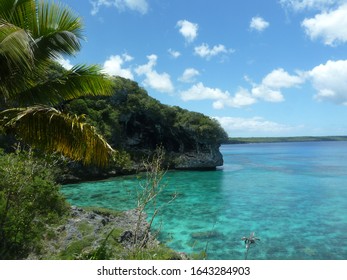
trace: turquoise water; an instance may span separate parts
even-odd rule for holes
[[[224,167],[216,171],[178,171],[168,172],[164,180],[167,185],[159,200],[165,205],[155,226],[161,228],[159,239],[175,250],[196,253],[206,250],[208,259],[245,259],[245,246],[240,238],[253,232],[261,239],[256,246],[251,247],[248,253],[248,259],[312,259],[347,259],[347,142],[308,142],[306,143],[289,143],[234,145],[225,145],[220,148],[224,158]],[[82,206],[96,206],[122,210],[135,207],[135,190],[140,180],[133,175],[104,181],[63,186],[62,190],[72,204]],[[170,201],[174,193],[178,194],[175,200],[168,205],[164,203]]]

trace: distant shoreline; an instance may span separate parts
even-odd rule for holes
[[[297,137],[239,137],[233,138],[231,137],[227,140],[222,143],[223,144],[241,144],[262,143],[271,143],[292,142],[308,142],[329,141],[347,141],[347,136],[299,136]]]

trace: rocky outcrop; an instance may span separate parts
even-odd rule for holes
[[[208,135],[200,135],[194,130],[185,128],[184,126],[174,127],[167,123],[165,125],[165,120],[157,119],[152,119],[147,115],[138,116],[137,113],[133,113],[126,125],[125,146],[125,150],[128,151],[138,163],[141,159],[149,155],[155,150],[157,146],[162,146],[166,153],[166,164],[172,169],[199,169],[203,170],[208,169],[213,169],[219,166],[223,165],[223,157],[219,150],[220,143]]]
[[[194,151],[183,153],[173,154],[176,163],[174,166],[175,169],[194,170],[209,170],[214,169],[218,166],[223,166],[223,159],[222,155],[219,150],[219,145],[214,145],[212,144],[208,146],[207,145],[205,150]]]
[[[97,257],[100,259],[127,259],[131,253],[146,240],[146,246],[152,250],[159,248],[160,242],[151,234],[145,213],[140,216],[138,210],[134,209],[123,212],[117,212],[105,209],[90,209],[88,210],[74,206],[72,206],[68,217],[59,225],[50,227],[46,236],[42,236],[42,249],[38,252],[32,252],[26,259],[94,259]],[[181,259],[186,258],[184,253],[179,253],[167,248],[169,259]]]
[[[78,178],[84,175],[84,180],[98,179],[121,174],[133,173],[141,169],[141,163],[159,146],[163,147],[166,155],[164,164],[171,169],[191,169],[210,170],[223,165],[223,159],[219,149],[220,145],[228,136],[217,121],[199,113],[186,110],[176,106],[167,106],[149,96],[146,91],[139,87],[135,82],[121,78],[117,78],[116,83],[117,87],[113,96],[109,97],[87,98],[75,100],[66,105],[66,110],[74,114],[83,114],[88,116],[87,120],[99,130],[106,138],[113,148],[127,153],[131,160],[131,164],[125,167],[117,164],[106,170],[99,170],[93,167],[85,169],[79,165],[75,166],[71,176]]]

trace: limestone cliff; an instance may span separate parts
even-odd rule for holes
[[[212,169],[223,164],[223,159],[219,149],[221,142],[227,139],[227,135],[218,122],[202,114],[185,110],[176,106],[166,106],[149,96],[146,91],[138,86],[136,82],[117,77],[115,81],[115,88],[114,95],[110,97],[87,98],[74,100],[65,106],[68,112],[78,114],[85,114],[88,122],[97,127],[98,131],[105,136],[112,147],[129,155],[132,163],[127,168],[128,172],[132,172],[138,168],[140,162],[154,151],[156,147],[160,145],[165,149],[166,155],[165,161],[169,168],[176,169]],[[98,174],[102,177],[118,172],[126,172],[120,165],[104,171],[89,168],[89,174]]]

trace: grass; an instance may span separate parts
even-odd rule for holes
[[[160,244],[156,246],[151,248],[142,248],[128,254],[126,257],[127,260],[180,260],[181,256],[175,251],[169,248],[162,244]]]

